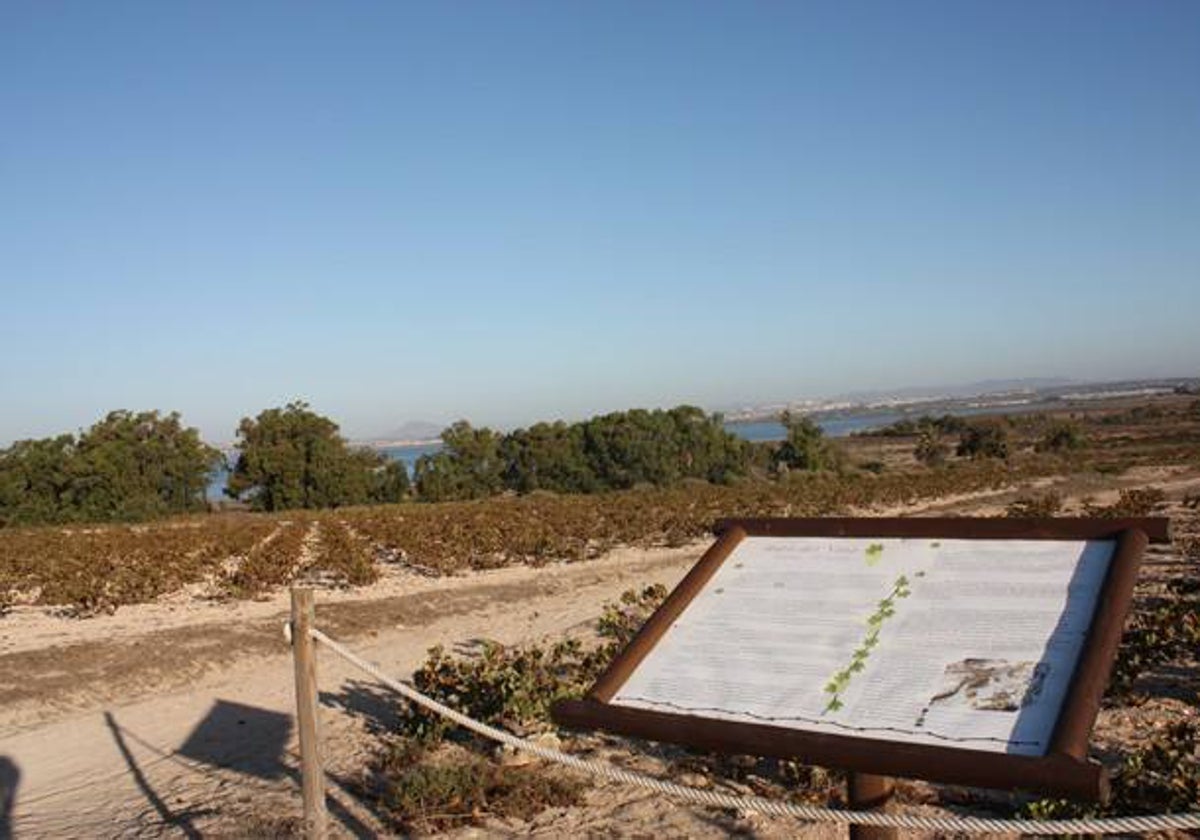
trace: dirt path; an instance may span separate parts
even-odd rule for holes
[[[286,614],[280,602],[249,609],[264,614],[241,621],[217,618],[136,635],[128,627],[115,638],[23,650],[0,657],[0,772],[17,781],[12,826],[17,836],[180,835],[209,834],[217,812],[254,803],[254,811],[295,813],[296,800],[291,662],[280,631]],[[654,582],[673,584],[699,555],[703,546],[647,552],[624,551],[594,562],[537,569],[522,567],[413,585],[413,593],[368,598],[320,597],[319,624],[395,674],[410,673],[433,644],[460,644],[484,637],[509,642],[571,631],[596,618],[603,603],[629,587]],[[358,679],[341,661],[325,656],[319,666],[324,703],[335,710],[324,717],[334,773],[354,774],[362,767],[358,733],[391,714],[392,700]],[[335,789],[335,797],[346,804],[339,820],[353,833],[374,833],[373,817]]]

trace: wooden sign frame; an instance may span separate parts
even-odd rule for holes
[[[1119,646],[1143,552],[1149,542],[1167,542],[1170,538],[1167,518],[1086,519],[858,518],[818,518],[814,519],[737,519],[720,521],[714,530],[720,535],[593,686],[586,699],[559,702],[552,711],[555,721],[569,728],[595,729],[717,752],[784,758],[856,772],[1000,789],[1018,789],[1091,801],[1107,799],[1108,781],[1102,766],[1088,758],[1088,742]],[[611,699],[746,536],[787,537],[845,537],[961,539],[1115,540],[1115,547],[1080,654],[1045,756],[1027,756],[953,747],[796,730],[792,728],[703,717],[611,704]]]

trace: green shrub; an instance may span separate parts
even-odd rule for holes
[[[1195,652],[1200,646],[1200,601],[1188,598],[1187,588],[1194,582],[1190,579],[1182,579],[1172,587],[1172,597],[1156,607],[1135,612],[1128,623],[1114,664],[1107,695],[1110,700],[1123,698],[1129,695],[1136,680],[1143,674],[1155,667]]]
[[[1075,450],[1081,448],[1085,442],[1082,432],[1077,424],[1069,421],[1062,421],[1052,424],[1039,439],[1034,446],[1036,452],[1063,452]]]
[[[453,656],[439,646],[432,648],[426,661],[413,675],[413,685],[420,691],[479,720],[516,731],[529,732],[549,727],[549,709],[558,700],[582,696],[620,649],[624,647],[666,595],[665,587],[657,584],[642,589],[625,591],[618,602],[606,604],[596,625],[602,644],[585,646],[579,639],[562,640],[548,647],[536,644],[509,646],[487,641],[477,655]],[[451,728],[441,717],[412,705],[405,707],[401,730],[404,734],[432,743],[441,739]]]
[[[941,439],[936,429],[931,426],[927,426],[922,429],[913,454],[917,461],[929,467],[938,467],[944,463],[949,453],[949,448]]]
[[[668,593],[664,585],[656,583],[647,586],[640,590],[631,589],[623,592],[618,601],[606,603],[603,608],[601,617],[597,621],[597,635],[606,640],[606,644],[603,653],[609,660],[635,636],[652,612],[662,604]]]
[[[968,425],[961,433],[956,453],[961,457],[968,457],[974,459],[988,458],[1007,459],[1009,455],[1008,430],[998,422],[981,422]]]
[[[510,647],[487,641],[477,656],[455,657],[439,646],[431,649],[427,660],[413,676],[413,685],[420,691],[479,720],[516,731],[530,731],[547,726],[549,708],[558,700],[582,695],[599,672],[600,662],[595,649],[585,649],[577,639],[557,642],[548,648],[537,645]],[[405,710],[404,733],[432,741],[440,739],[451,726],[440,717],[413,705]]]
[[[966,427],[967,423],[962,417],[949,414],[944,414],[940,416],[922,415],[917,418],[904,418],[882,428],[855,433],[856,436],[909,437],[919,434],[925,430],[929,430],[936,434],[958,434]]]
[[[822,429],[809,417],[785,411],[780,416],[780,423],[785,427],[786,437],[775,453],[775,465],[777,470],[783,473],[793,470],[813,472],[842,469],[845,461],[844,453],[833,443],[826,438]]]

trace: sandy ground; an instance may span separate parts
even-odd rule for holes
[[[257,602],[216,603],[185,592],[157,603],[123,608],[113,615],[83,620],[62,618],[42,609],[20,606],[0,622],[0,789],[10,791],[0,824],[0,837],[186,836],[247,836],[298,814],[299,792],[291,658],[281,630],[287,614],[286,592]],[[584,630],[622,590],[657,582],[672,586],[701,555],[707,541],[679,549],[621,550],[587,563],[511,568],[433,579],[395,568],[368,590],[319,593],[318,625],[397,676],[410,674],[433,644],[463,647],[484,638],[510,643]],[[723,837],[845,837],[845,831],[665,802],[657,796],[612,785],[597,785],[583,807],[548,810],[530,823],[496,824],[455,833],[462,836]],[[374,814],[344,789],[362,772],[371,732],[387,727],[395,713],[396,701],[343,661],[326,654],[320,659],[319,674],[335,827],[339,836],[371,836],[385,832]],[[872,514],[997,513],[1019,492],[1012,488]],[[1177,493],[1197,486],[1197,477],[1160,469],[1100,488],[1042,482],[1074,497],[1115,498],[1117,487],[1151,482]],[[636,764],[652,773],[663,769],[652,753],[643,752]]]
[[[13,630],[12,652],[0,656],[0,764],[17,777],[11,824],[17,836],[169,835],[180,833],[163,822],[179,822],[182,829],[261,787],[284,794],[281,807],[294,811],[295,773],[291,658],[282,634],[287,598],[283,593],[267,602],[232,605],[148,605],[89,622],[17,618],[46,641],[40,646]],[[464,643],[483,638],[507,642],[565,633],[595,620],[603,603],[631,586],[657,581],[672,585],[700,555],[702,545],[685,549],[647,552],[621,551],[592,563],[535,568],[519,567],[438,580],[397,574],[368,593],[322,593],[319,597],[318,624],[394,674],[409,674],[432,645]],[[356,770],[361,764],[356,734],[389,705],[342,661],[326,656],[319,662],[323,700],[331,711],[324,716],[331,766]],[[71,626],[93,623],[90,634]]]

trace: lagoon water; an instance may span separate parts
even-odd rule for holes
[[[828,437],[844,437],[859,431],[886,426],[906,416],[902,414],[886,414],[854,415],[818,419],[817,423]],[[782,441],[785,436],[785,428],[778,422],[772,421],[745,423],[726,423],[727,430],[749,441],[756,442]]]

